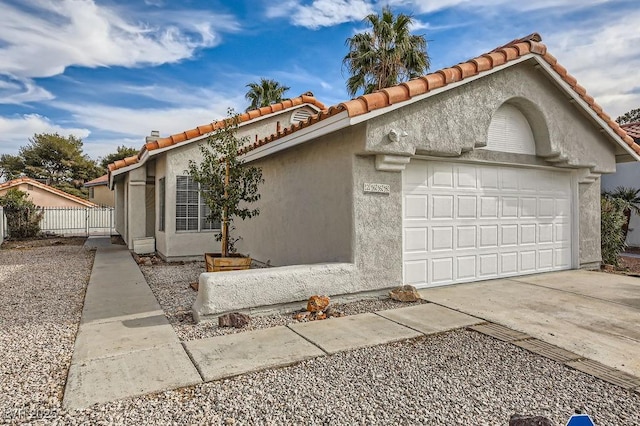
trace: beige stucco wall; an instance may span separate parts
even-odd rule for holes
[[[93,190],[93,197],[89,196],[89,200],[99,205],[104,206],[115,206],[115,192],[110,190],[107,185],[98,185],[89,188],[89,191]]]
[[[4,196],[9,189],[17,189],[26,193],[29,195],[29,199],[36,205],[42,207],[86,207],[85,205],[47,191],[35,186],[24,183],[6,189],[0,190],[0,196]],[[28,189],[30,185],[31,189]]]
[[[176,184],[177,176],[187,175],[189,160],[197,161],[201,158],[200,147],[206,140],[171,149],[156,157],[155,193],[157,198],[159,189],[158,180],[165,176],[166,188],[166,211],[165,232],[158,231],[158,223],[155,219],[156,249],[164,258],[201,258],[205,252],[220,252],[220,243],[215,240],[216,231],[176,231],[175,220],[176,192]],[[292,111],[288,111],[281,114],[257,120],[244,126],[239,127],[237,135],[240,138],[248,138],[249,143],[254,143],[257,135],[259,139],[275,133],[278,121],[282,127],[288,126]],[[156,203],[156,218],[159,218],[159,203]]]
[[[264,262],[268,261],[277,266],[309,263],[332,262],[351,262],[353,242],[353,172],[354,153],[363,146],[364,126],[358,126],[334,133],[309,144],[305,144],[251,163],[251,165],[261,168],[265,182],[260,187],[261,198],[256,205],[261,211],[260,216],[244,221],[237,219],[235,223],[237,233],[244,238],[238,245],[240,251]]]

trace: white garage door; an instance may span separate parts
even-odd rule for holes
[[[404,282],[418,287],[433,286],[571,268],[571,179],[569,173],[549,170],[500,166],[413,160],[403,173],[403,242]]]

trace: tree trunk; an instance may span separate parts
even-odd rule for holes
[[[222,218],[222,242],[221,257],[228,257],[228,243],[229,239],[228,230],[228,206],[223,207]],[[227,188],[229,184],[230,167],[228,161],[225,161],[226,170],[225,171],[225,186],[224,197],[226,202],[228,195]]]
[[[631,209],[628,208],[624,210],[625,219],[626,219],[625,223],[622,228],[622,229],[624,236],[624,240],[625,242],[628,234],[631,216]]]

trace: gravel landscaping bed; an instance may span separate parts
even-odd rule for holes
[[[197,424],[248,425],[252,424],[369,425],[408,424],[445,425],[507,425],[510,414],[524,413],[548,416],[556,425],[564,425],[574,410],[579,409],[591,415],[598,425],[640,425],[640,396],[514,346],[471,331],[460,330],[413,340],[318,358],[285,368],[264,371],[183,389],[95,406],[86,410],[62,414],[56,419],[63,424]]]
[[[83,241],[63,240],[62,244],[48,239],[48,243],[14,242],[10,245],[17,248],[0,250],[0,423],[21,413],[52,413],[60,409],[64,389],[82,309],[84,296],[95,253],[78,244]]]
[[[293,313],[274,314],[265,316],[252,316],[250,324],[243,328],[239,329],[227,327],[219,327],[215,321],[206,321],[196,324],[191,313],[191,309],[197,294],[189,285],[198,281],[199,275],[205,270],[204,262],[191,262],[182,264],[161,264],[150,266],[139,266],[169,321],[174,328],[180,340],[186,341],[265,328],[294,323]],[[351,315],[409,306],[423,302],[409,303],[398,302],[390,299],[371,300],[346,303],[332,303],[333,308],[346,315]]]

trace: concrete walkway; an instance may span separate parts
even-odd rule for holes
[[[86,244],[97,249],[65,391],[63,405],[69,409],[80,409],[99,403],[187,386],[269,368],[285,366],[315,357],[403,340],[480,323],[480,319],[433,304],[428,304],[307,323],[301,323],[191,341],[180,343],[136,264],[125,246],[113,245],[106,238],[89,238]]]
[[[97,248],[93,267],[85,298],[84,308],[69,372],[63,403],[67,409],[83,408],[98,403],[200,383],[201,378],[182,346],[126,246],[110,244],[109,238],[88,238],[86,245]]]
[[[542,274],[419,290],[424,299],[513,329],[600,363],[640,378],[640,279],[616,274],[576,270]]]

